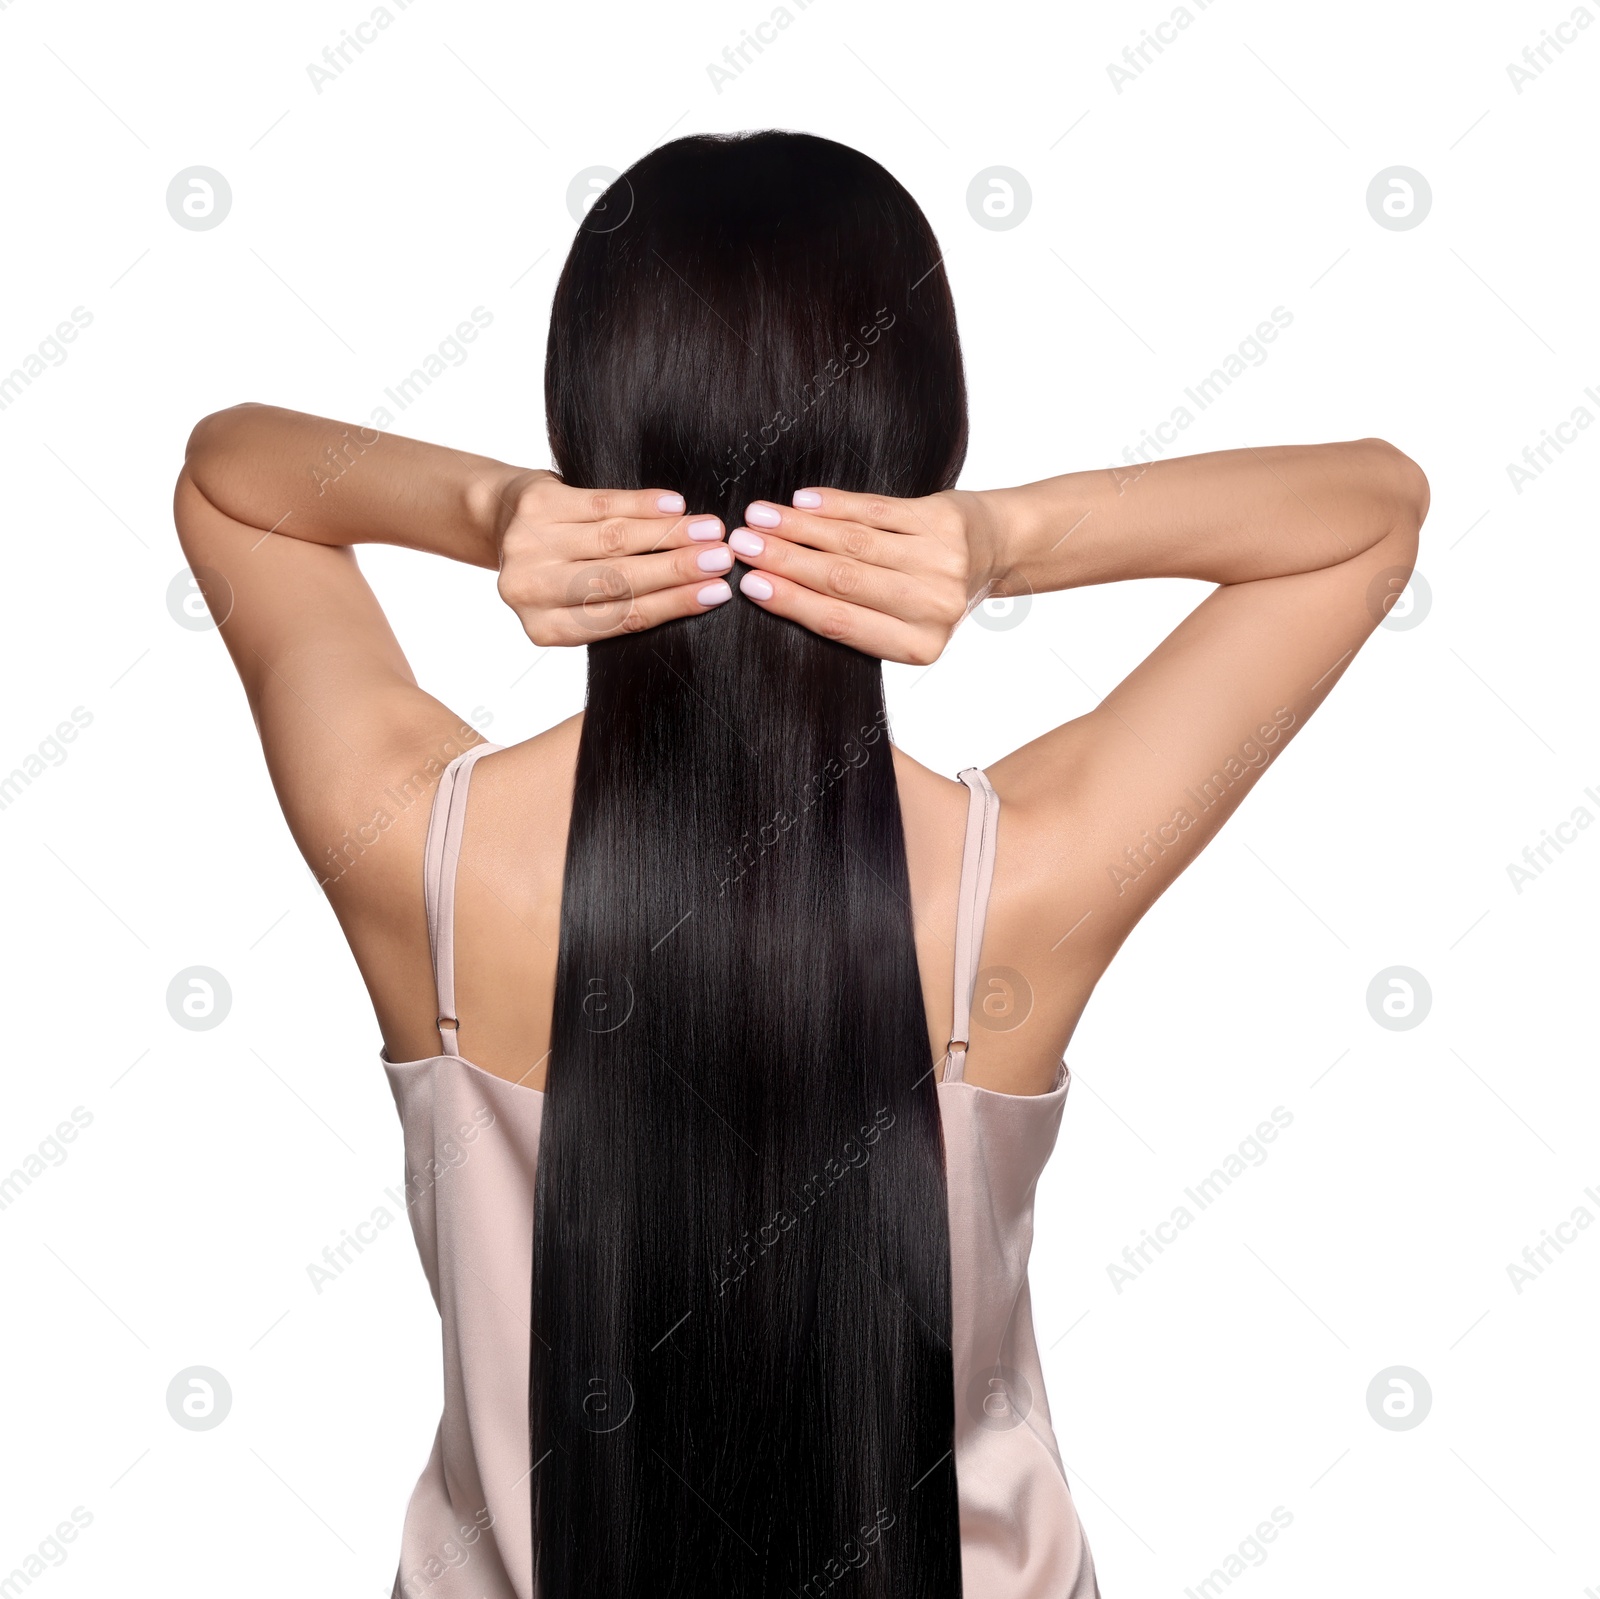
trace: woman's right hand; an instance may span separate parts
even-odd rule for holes
[[[739,581],[742,595],[814,632],[881,659],[923,666],[937,660],[960,622],[981,600],[1004,590],[1003,517],[999,495],[955,490],[909,499],[823,488],[798,490],[791,508],[760,500],[746,507],[746,525],[731,532],[728,547],[752,569]]]
[[[734,563],[717,516],[685,516],[683,497],[665,490],[589,490],[570,487],[551,471],[527,469],[497,485],[493,509],[495,545],[499,553],[499,592],[536,645],[577,647],[610,636],[641,631],[671,619],[701,613],[732,598],[725,575]]]

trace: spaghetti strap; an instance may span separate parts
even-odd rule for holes
[[[962,1081],[970,1037],[971,1010],[994,871],[999,798],[981,768],[963,768],[958,777],[969,789],[969,809],[963,852],[956,925],[952,1031],[946,1054],[943,1081]]]
[[[442,774],[431,808],[425,851],[424,895],[437,1002],[437,1020],[443,1055],[458,1056],[458,1020],[455,1013],[454,930],[455,889],[472,767],[478,758],[502,747],[488,742],[477,744],[452,760]]]

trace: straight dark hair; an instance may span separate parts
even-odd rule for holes
[[[914,939],[904,838],[879,661],[764,612],[736,592],[708,613],[592,644],[564,880],[557,982],[536,1195],[529,1399],[535,1556],[541,1599],[829,1594],[845,1576],[861,1599],[950,1599],[961,1591],[951,1354],[950,1260],[942,1137]],[[952,486],[966,452],[966,393],[953,307],[933,231],[907,191],[876,162],[841,144],[796,133],[685,137],[658,148],[613,182],[582,223],[555,292],[544,381],[556,469],[575,487],[669,488],[734,527],[753,498],[783,502],[808,483],[912,497]]]

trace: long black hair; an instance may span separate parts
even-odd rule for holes
[[[914,940],[904,839],[878,661],[764,612],[736,595],[708,613],[592,644],[564,879],[556,995],[536,1197],[530,1379],[531,1489],[541,1599],[815,1595],[947,1599],[961,1593],[951,1356],[950,1265],[942,1137]],[[614,181],[583,221],[555,291],[546,365],[547,418],[556,468],[572,486],[679,489],[690,509],[738,525],[751,498],[781,501],[808,483],[912,497],[953,485],[966,451],[965,386],[952,302],[932,229],[906,189],[866,155],[816,136],[765,132],[683,138],[659,147]]]

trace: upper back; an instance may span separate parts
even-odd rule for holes
[[[469,805],[461,811],[452,922],[456,1046],[475,1066],[533,1089],[545,1087],[560,928],[567,834],[582,715],[522,743],[484,754],[472,763]],[[1001,788],[988,916],[982,922],[964,1078],[973,1086],[1006,1093],[1043,1094],[1055,1087],[1060,1057],[1096,975],[1049,945],[1072,925],[1037,865],[1042,841],[1031,836],[1026,813],[1012,814]],[[421,1059],[439,1053],[441,1039],[423,895],[426,806],[418,805],[403,819],[388,871],[368,875],[369,899],[356,881],[340,915],[372,997],[389,1060]],[[971,798],[966,784],[930,771],[896,748],[893,752],[901,801],[917,952],[927,1018],[930,1063],[940,1060],[951,1037],[956,963],[957,902]]]

